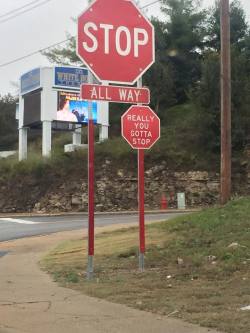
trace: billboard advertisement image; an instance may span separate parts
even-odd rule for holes
[[[69,122],[76,123],[88,123],[88,106],[89,102],[80,99],[79,93],[75,93],[62,91],[58,92],[57,115],[56,120],[59,121]],[[94,123],[97,123],[97,103],[92,101],[92,114]]]

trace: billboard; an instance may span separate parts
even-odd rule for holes
[[[72,92],[58,91],[57,115],[55,120],[60,121],[76,123],[88,123],[88,108],[89,102],[80,99],[80,94]],[[97,123],[97,103],[92,101],[92,114],[94,123]]]

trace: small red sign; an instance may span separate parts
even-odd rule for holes
[[[131,146],[135,149],[147,149],[151,148],[156,141],[160,138],[160,119],[149,106],[132,106],[122,115],[121,121],[122,135]]]
[[[97,0],[92,3],[90,7],[81,14],[78,18],[77,54],[80,58],[89,68],[100,81],[107,81],[115,83],[132,84],[136,82],[154,62],[155,58],[154,31],[154,27],[150,21],[146,18],[132,0]]]
[[[139,104],[150,104],[150,92],[148,88],[125,87],[123,86],[110,86],[90,84],[81,84],[81,99],[88,100],[105,101],[122,103]]]

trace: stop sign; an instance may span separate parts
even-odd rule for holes
[[[95,75],[101,81],[109,81],[115,83],[133,84],[154,62],[154,27],[143,15],[133,2],[132,0],[96,0],[93,4],[78,17],[78,25],[77,54],[85,64]]]
[[[137,106],[133,105],[122,115],[121,121],[122,135],[131,146],[136,149],[147,149],[151,148],[156,141],[160,138],[160,119],[149,106]]]

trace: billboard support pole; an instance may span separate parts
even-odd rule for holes
[[[42,124],[42,156],[45,157],[50,157],[51,153],[51,137],[52,133],[51,128],[51,121],[43,121]]]
[[[101,113],[106,115],[105,124],[102,123],[99,127],[99,142],[102,142],[108,139],[109,135],[108,131],[109,127],[109,102],[105,101],[104,101],[100,103]],[[102,81],[102,85],[109,85],[109,81]]]
[[[26,160],[27,158],[27,130],[29,130],[25,127],[21,127],[20,129],[19,127],[19,161]]]
[[[77,145],[75,146],[81,145],[81,137],[82,129],[83,128],[79,127],[78,128],[77,127],[73,133],[72,138],[73,145]]]
[[[138,197],[139,219],[139,269],[142,273],[144,270],[144,265],[145,245],[145,219],[144,202],[145,198],[144,197],[144,149],[138,149]],[[140,78],[137,82],[137,87],[140,88],[142,87],[142,78]]]
[[[88,281],[93,278],[94,270],[93,260],[94,256],[94,124],[92,110],[92,102],[88,100],[88,254],[87,277]],[[89,75],[88,82],[93,84],[93,75],[89,70]]]
[[[109,131],[108,133],[109,127],[108,125],[100,125],[99,130],[99,142],[102,142],[108,139]],[[105,103],[104,101],[103,103]],[[103,112],[103,109],[102,110]]]

